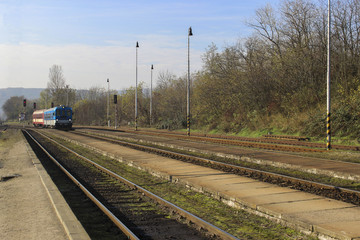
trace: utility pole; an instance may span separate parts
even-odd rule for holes
[[[191,86],[190,81],[190,36],[192,36],[192,28],[190,27],[188,31],[188,72],[187,89],[187,136],[190,136],[190,84]]]
[[[107,117],[108,127],[110,127],[109,111],[110,98],[109,85],[109,79],[107,79],[108,86],[107,99]]]
[[[330,0],[328,0],[328,17],[327,46],[327,150],[331,150],[331,134],[330,123],[331,109],[330,92],[331,94],[330,87],[330,80],[331,66],[330,68],[331,62],[330,56],[331,48],[331,22],[331,5]]]
[[[66,106],[68,106],[69,98],[69,85],[66,85],[66,97],[67,95],[66,100]]]
[[[139,45],[137,41],[136,43],[136,79],[135,96],[135,131],[137,131],[137,125],[138,113],[138,109],[137,105],[138,101],[137,96],[137,90],[138,74],[138,51]]]
[[[151,80],[150,95],[150,127],[152,124],[152,88],[153,72],[153,65],[151,65]]]

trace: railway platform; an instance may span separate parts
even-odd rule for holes
[[[0,174],[1,178],[0,185],[0,239],[5,239],[9,240],[16,239],[50,239],[54,240],[73,239],[90,239],[88,235],[69,207],[59,191],[22,135],[17,142],[12,145],[4,147],[0,146]]]
[[[352,204],[342,202],[284,187],[277,186],[236,175],[171,159],[127,148],[117,145],[64,132],[60,133],[65,137],[99,152],[145,170],[159,176],[170,179],[172,181],[184,184],[195,190],[209,194],[218,199],[228,204],[274,220],[283,224],[317,236],[324,239],[360,239],[360,207]]]
[[[303,171],[311,173],[322,174],[327,176],[339,178],[356,181],[360,181],[360,168],[358,163],[346,162],[342,162],[326,159],[310,157],[305,157],[284,152],[278,152],[267,150],[261,150],[249,148],[238,148],[237,146],[213,144],[214,143],[202,142],[186,141],[173,138],[166,138],[159,136],[154,136],[142,134],[135,135],[133,134],[129,135],[125,133],[117,132],[112,132],[111,135],[115,136],[121,139],[137,140],[146,143],[177,149],[204,154],[239,160],[252,163]],[[96,133],[101,135],[103,133],[95,131]]]

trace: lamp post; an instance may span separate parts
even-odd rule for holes
[[[190,36],[192,36],[192,28],[190,27],[188,31],[188,71],[187,88],[187,136],[190,136]]]
[[[135,96],[135,131],[137,131],[137,120],[138,116],[137,101],[138,103],[137,96],[137,90],[138,74],[138,51],[139,45],[137,41],[136,44],[136,79]]]
[[[150,94],[150,127],[152,124],[152,88],[153,72],[153,65],[151,65],[151,79]]]
[[[327,45],[327,150],[331,150],[331,140],[330,121],[331,110],[330,93],[330,62],[331,64],[330,57],[330,46],[331,40],[330,42],[331,28],[331,9],[330,0],[328,0],[328,18]]]
[[[110,127],[109,111],[110,96],[109,93],[109,79],[107,79],[108,91],[107,96],[108,94],[107,99],[107,119],[108,127]]]
[[[69,85],[66,85],[66,106],[68,106],[69,99],[69,95],[68,97],[69,93]]]

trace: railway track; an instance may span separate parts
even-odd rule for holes
[[[271,150],[283,151],[298,152],[325,152],[326,144],[309,142],[307,141],[301,141],[298,139],[307,139],[306,137],[296,138],[288,136],[281,136],[277,137],[273,135],[267,135],[262,138],[256,138],[246,137],[232,136],[209,134],[192,133],[190,137],[185,135],[185,133],[177,132],[167,132],[151,130],[140,130],[136,131],[127,129],[123,130],[116,130],[105,128],[100,128],[92,127],[89,129],[94,129],[112,131],[121,131],[131,133],[148,135],[170,137],[170,138],[185,139],[196,141],[210,142],[224,144],[247,147]],[[332,145],[332,149],[339,150],[360,151],[360,146],[337,145]],[[79,127],[76,129],[83,129],[87,127]]]
[[[185,134],[177,133],[165,133],[154,131],[145,130],[137,131],[127,130],[124,132],[128,132],[141,134],[161,136],[182,138],[183,139],[189,139],[210,142],[233,145],[248,147],[258,148],[263,149],[283,151],[298,152],[325,152],[326,144],[307,142],[309,141],[301,141],[296,138],[282,136],[281,135],[282,139],[266,136],[268,137],[260,138],[241,137],[235,136],[216,135],[206,134],[199,134],[193,133],[191,137],[185,136]],[[356,146],[336,145],[336,144],[331,147],[337,150],[341,150],[360,151],[360,146]]]
[[[221,170],[223,171],[245,176],[266,182],[307,192],[357,205],[360,205],[360,192],[349,189],[316,182],[274,173],[255,169],[249,168],[227,163],[212,160],[204,158],[196,157],[192,155],[184,154],[153,147],[145,146],[140,144],[119,140],[115,138],[107,136],[102,136],[75,131],[74,134],[76,134],[88,137],[121,145],[127,147],[172,158]]]
[[[63,169],[63,170],[94,202],[126,235],[130,239],[236,239],[235,237],[161,198],[155,195],[143,188],[131,182],[85,157],[64,146],[52,139],[38,132],[25,131],[35,141],[40,140],[43,144],[37,143],[57,165]],[[201,232],[197,231],[194,227],[190,227],[186,224],[174,220],[174,217],[169,217],[169,212],[174,216],[182,218],[196,226]],[[162,205],[161,210],[155,205]],[[57,155],[57,160],[51,155]],[[59,151],[58,147],[64,150]],[[70,157],[76,155],[76,161],[74,157]]]

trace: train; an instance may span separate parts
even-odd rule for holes
[[[60,129],[60,128],[67,129],[71,129],[72,127],[72,117],[73,113],[71,107],[63,106],[58,106],[48,109],[36,110],[33,114],[33,125],[36,127],[48,127]]]

